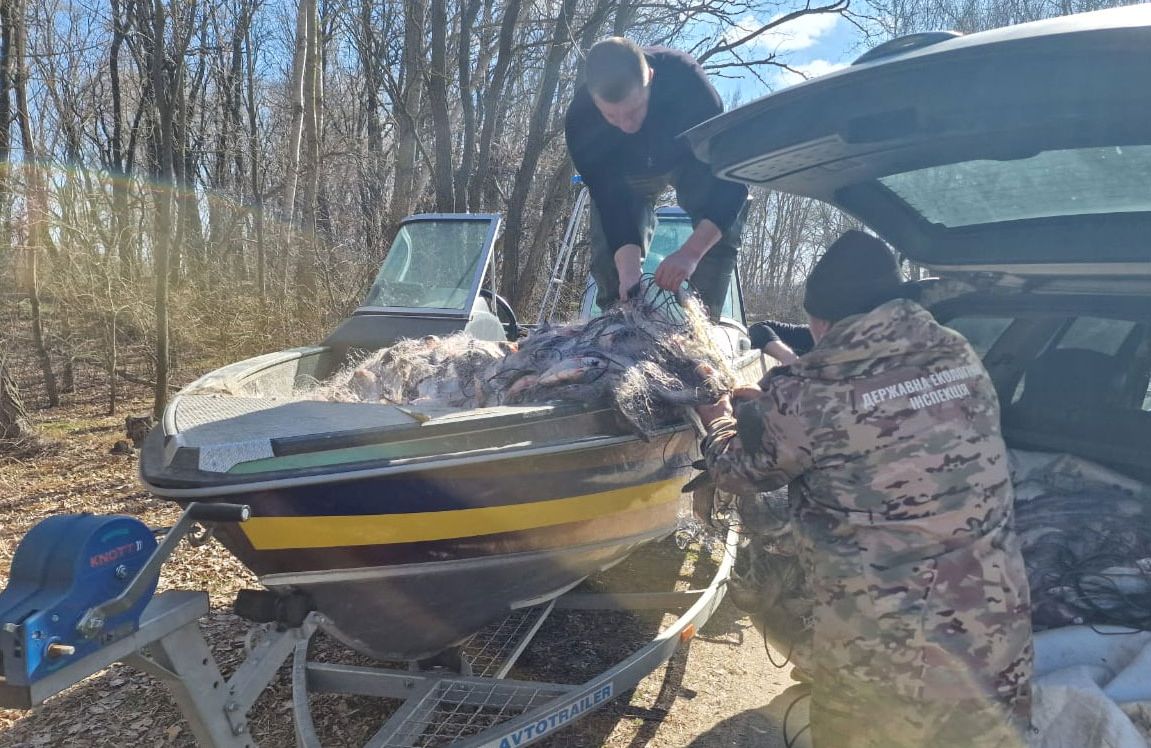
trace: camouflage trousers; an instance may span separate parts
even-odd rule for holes
[[[815,674],[810,711],[813,748],[1025,748],[1028,720],[1018,714],[1018,706],[1029,705],[1029,690],[1025,702],[1015,701],[1011,713],[1003,703],[994,700],[975,698],[950,701],[928,698],[911,699],[893,692],[883,685],[870,686],[850,681],[820,668]]]
[[[882,565],[879,560],[895,561],[898,556],[873,554],[859,577],[813,577],[813,650],[815,666],[811,713],[814,748],[1016,748],[1023,746],[1031,710],[1032,645],[1026,579],[1015,536],[1005,526],[970,545],[941,554]]]

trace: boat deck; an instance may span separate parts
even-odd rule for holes
[[[338,424],[338,430],[366,429],[419,423],[419,419],[408,411],[387,404],[332,402],[291,398],[243,397],[215,394],[181,396],[174,408],[174,424],[184,446],[201,448],[212,445],[308,435],[329,432]]]
[[[517,421],[530,420],[557,412],[555,405],[503,406],[474,409],[443,407],[400,406],[380,403],[318,401],[292,397],[245,397],[212,392],[182,394],[171,406],[168,433],[175,438],[174,448],[197,450],[196,468],[205,473],[235,473],[245,462],[257,467],[263,461],[292,454],[304,454],[368,444],[438,438],[508,422],[509,416]],[[450,442],[441,442],[443,448],[450,448]]]

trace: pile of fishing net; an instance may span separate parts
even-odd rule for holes
[[[316,389],[311,396],[329,400],[381,402],[418,407],[476,408],[503,405],[542,404],[560,401],[611,404],[641,433],[682,417],[681,407],[713,402],[736,384],[728,359],[713,340],[707,315],[697,298],[660,292],[647,280],[642,293],[592,319],[567,325],[539,328],[516,344],[477,340],[465,333],[406,340],[376,352],[342,371]]]
[[[1151,632],[1151,486],[1072,455],[1009,450],[1011,474],[1015,490],[1015,530],[1020,539],[1030,590],[1033,626],[1037,631],[1077,625],[1110,625]],[[714,532],[726,532],[725,522],[737,521],[743,536],[727,590],[735,605],[750,614],[755,625],[775,647],[802,668],[810,659],[812,594],[798,560],[787,504],[787,493],[783,490],[736,498],[737,520],[706,512],[702,523]]]
[[[1151,631],[1151,487],[1094,463],[1069,455],[1015,451],[1011,451],[1012,479],[1016,492],[1016,531],[1021,540],[1031,593],[1032,617],[1036,630],[1077,624],[1116,625]]]

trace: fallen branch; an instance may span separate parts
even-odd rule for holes
[[[133,375],[122,369],[116,369],[116,375],[128,382],[154,388],[155,382]],[[107,371],[107,363],[95,358],[81,356],[77,356],[72,359],[76,362],[88,365]],[[175,385],[169,384],[167,388],[170,392],[180,389]]]

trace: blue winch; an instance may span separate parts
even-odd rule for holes
[[[133,599],[117,606],[103,605],[121,596],[158,546],[152,531],[137,519],[126,516],[80,514],[53,516],[38,523],[21,541],[14,554],[8,586],[0,593],[0,679],[8,686],[26,686],[73,661],[138,630],[140,615],[155,591],[156,581],[153,577]]]

